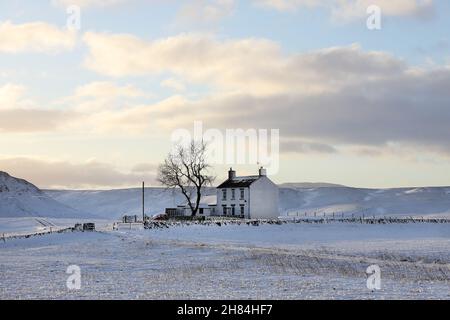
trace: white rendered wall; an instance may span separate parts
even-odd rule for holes
[[[279,216],[278,207],[278,201],[279,193],[277,185],[275,184],[269,179],[264,176],[259,179],[250,185],[250,218],[276,218]]]

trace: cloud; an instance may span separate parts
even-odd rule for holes
[[[72,111],[65,111],[39,108],[34,101],[26,97],[26,87],[17,84],[9,83],[0,87],[0,132],[14,132],[18,133],[27,132],[40,132],[56,130],[64,124],[69,123],[78,116]]]
[[[127,2],[131,2],[131,0],[53,0],[53,3],[57,5],[66,7],[74,5],[84,8],[100,7],[100,8],[104,7],[113,6]]]
[[[132,98],[141,97],[147,94],[131,85],[119,86],[111,82],[105,81],[98,81],[96,82],[92,82],[81,86],[77,88],[75,92],[75,97],[81,98],[88,97],[102,98],[111,97],[125,97]]]
[[[283,143],[288,150],[299,152],[332,152],[342,146],[376,147],[381,148],[393,143],[446,153],[450,153],[449,104],[450,67],[436,66],[432,69],[419,69],[388,53],[362,50],[358,45],[327,48],[304,53],[284,54],[277,43],[261,39],[219,40],[211,36],[188,34],[152,41],[145,41],[134,36],[88,33],[83,37],[90,50],[85,64],[99,73],[116,77],[135,75],[174,75],[161,83],[167,86],[192,81],[211,87],[215,90],[191,99],[179,94],[151,104],[133,101],[144,93],[133,86],[120,86],[110,82],[95,82],[77,88],[71,100],[71,110],[84,114],[77,122],[95,131],[128,133],[143,132],[166,132],[181,127],[190,128],[194,120],[202,120],[207,126],[217,128],[253,128],[280,129],[281,136],[292,141]],[[47,124],[44,115],[37,116],[39,126],[29,123],[32,129],[54,128],[66,115],[53,111],[48,118],[56,120]],[[11,129],[10,120],[2,120],[0,127]],[[9,88],[4,96],[12,96],[20,88]],[[109,102],[109,97],[123,98],[118,105]],[[29,125],[17,124],[22,130]]]
[[[118,85],[112,82],[104,81],[98,81],[79,86],[74,91],[73,95],[59,99],[50,103],[50,107],[43,108],[39,104],[26,96],[26,88],[21,85],[10,83],[0,87],[0,132],[7,133],[55,132],[62,130],[69,132],[76,130],[95,132],[115,130],[107,125],[118,111],[131,109],[136,106],[137,99],[145,99],[153,96],[131,85]]]
[[[183,82],[174,78],[170,78],[166,79],[161,82],[161,86],[166,88],[173,89],[173,90],[181,92],[186,91],[186,87]]]
[[[0,23],[0,53],[19,53],[23,52],[56,53],[74,48],[76,41],[76,34],[70,31],[61,29],[55,26],[42,22],[34,22],[22,24],[14,24],[9,21]]]
[[[280,151],[284,153],[310,153],[329,154],[336,153],[339,151],[334,147],[326,144],[313,142],[308,142],[296,139],[292,140],[293,139],[286,139],[281,141],[280,147]]]
[[[420,17],[429,16],[434,10],[433,0],[398,0],[394,1],[390,0],[253,0],[256,4],[276,9],[282,11],[289,11],[296,10],[300,8],[324,8],[329,10],[334,18],[341,20],[349,20],[367,16],[367,8],[372,5],[380,6],[382,14],[389,16],[407,16]]]
[[[287,93],[268,96],[256,96],[252,94],[217,94],[192,100],[181,96],[175,96],[155,104],[145,105],[115,113],[112,117],[105,118],[105,124],[116,130],[123,129],[150,130],[159,127],[167,132],[179,128],[191,128],[195,120],[203,121],[205,126],[224,130],[228,128],[251,128],[280,129],[281,136],[288,139],[315,142],[308,145],[292,142],[284,145],[290,150],[305,151],[330,151],[340,145],[370,146],[383,148],[392,143],[396,143],[422,150],[429,150],[450,153],[450,143],[448,139],[450,135],[450,108],[450,94],[447,89],[450,84],[450,69],[421,71],[405,71],[397,75],[370,81],[362,79],[359,84],[353,84],[339,91],[310,95]]]
[[[404,68],[404,63],[386,53],[378,52],[364,52],[357,46],[330,48],[310,53],[293,55],[284,55],[278,43],[262,39],[251,39],[219,41],[208,35],[186,34],[148,42],[130,35],[116,35],[92,33],[85,33],[84,40],[90,50],[85,62],[87,67],[101,74],[116,77],[135,75],[170,73],[187,80],[212,86],[221,90],[237,92],[251,92],[259,95],[285,92],[310,93],[336,90],[355,81],[359,81],[361,77],[374,78],[391,74]]]
[[[131,172],[136,173],[156,173],[158,166],[157,164],[149,163],[139,163],[132,167]]]
[[[434,13],[434,7],[433,0],[398,0],[394,1],[388,0],[358,0],[356,1],[345,1],[337,2],[332,10],[333,18],[341,20],[349,20],[361,17],[367,17],[367,7],[374,5],[378,6],[381,10],[381,15],[392,16],[406,16],[420,18],[426,18],[431,17]]]
[[[11,83],[8,83],[0,87],[0,110],[10,109],[20,107],[28,106],[34,104],[29,100],[25,99],[24,96],[26,90],[24,86]]]
[[[143,130],[156,127],[168,130],[183,126],[191,126],[194,120],[202,120],[209,126],[221,128],[275,128],[288,138],[314,141],[318,145],[340,145],[383,146],[392,142],[414,145],[429,149],[433,147],[450,153],[450,145],[446,137],[450,136],[450,110],[445,106],[450,104],[450,97],[447,89],[450,84],[450,68],[439,66],[434,69],[421,69],[407,64],[402,60],[384,52],[364,51],[357,45],[327,48],[310,52],[286,55],[275,42],[258,39],[226,40],[220,41],[209,36],[187,34],[149,42],[127,35],[113,35],[88,33],[84,38],[91,52],[86,62],[89,67],[103,74],[117,76],[144,74],[174,74],[178,78],[206,85],[214,85],[215,91],[196,99],[190,99],[177,95],[151,105],[141,105],[107,115],[103,120],[103,127]]]
[[[90,161],[83,163],[74,163],[66,161],[42,159],[27,157],[15,157],[11,158],[0,158],[0,170],[5,171],[15,176],[24,178],[34,183],[41,188],[73,188],[77,189],[90,188],[117,187],[122,187],[137,186],[144,180],[151,184],[156,182],[155,175],[150,172],[123,172],[111,164],[94,161]]]
[[[187,1],[179,10],[176,17],[176,24],[178,24],[203,27],[212,25],[231,15],[233,13],[235,5],[235,0],[195,0],[191,1]]]
[[[244,73],[256,63],[261,63],[269,57],[269,62],[279,54],[279,48],[276,44],[266,40],[259,40],[255,39],[219,42],[210,36],[194,34],[184,34],[150,42],[145,41],[131,35],[115,35],[92,33],[85,33],[84,40],[89,49],[89,55],[85,62],[87,67],[101,74],[117,77],[131,75],[160,74],[167,72],[184,77],[197,82],[211,82],[223,85],[229,85],[241,75],[248,76]],[[244,64],[235,65],[243,62],[247,63],[248,67]],[[249,79],[242,79],[239,83]]]
[[[300,7],[314,7],[321,6],[326,2],[322,0],[254,0],[254,3],[258,5],[265,6],[276,9],[282,11],[294,10]]]
[[[73,110],[91,114],[97,112],[113,109],[127,108],[128,104],[139,98],[150,97],[151,95],[132,85],[126,85],[120,86],[112,82],[106,81],[96,81],[80,86],[76,88],[73,95],[63,98],[56,102],[58,104],[64,105]]]
[[[54,110],[24,109],[0,110],[0,132],[15,133],[47,132],[63,128],[65,123],[68,123],[74,120],[75,115],[70,112],[58,111]]]

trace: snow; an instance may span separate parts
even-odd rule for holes
[[[281,185],[279,189],[279,215],[297,215],[330,214],[361,216],[377,215],[398,216],[421,216],[450,217],[450,189],[446,187],[401,188],[391,189],[374,189],[352,188],[343,186],[321,183],[291,183]],[[65,218],[93,218],[116,219],[126,215],[141,214],[142,194],[140,188],[109,190],[45,190],[44,192],[25,180],[14,178],[0,171],[0,217],[42,217]],[[185,199],[178,190],[168,190],[164,188],[145,188],[145,211],[148,215],[152,215],[164,212],[165,208],[174,207],[185,203]],[[203,196],[207,204],[215,201],[216,188],[205,188]]]
[[[372,189],[341,187],[323,187],[314,189],[296,188],[280,188],[280,212],[285,215],[295,213],[302,215],[306,213],[310,216],[316,213],[320,215],[324,213],[328,215],[335,213],[338,214],[361,216],[383,215],[392,216],[431,216],[450,217],[450,195],[447,187],[407,188],[385,189]]]
[[[35,186],[25,180],[15,178],[4,172],[0,172],[0,217],[40,217],[65,217],[88,216],[68,206],[62,204],[54,200]]]
[[[36,219],[29,217],[25,217],[21,218],[0,218],[0,233],[8,233],[31,232],[35,232],[42,231],[43,227]]]
[[[83,191],[59,190],[47,190],[46,194],[53,198],[57,201],[66,205],[77,208],[79,211],[88,212],[99,217],[109,219],[118,219],[124,215],[142,214],[142,189],[136,188],[130,189],[124,189],[97,191],[91,191],[87,190]],[[184,203],[185,199],[179,191],[167,190],[164,188],[145,188],[145,214],[152,215],[163,212],[168,207],[173,208]]]
[[[391,240],[419,241],[423,239],[442,239],[450,242],[450,225],[429,223],[423,224],[397,224],[379,225],[344,223],[312,224],[297,223],[286,223],[288,224],[276,225],[265,224],[260,226],[236,225],[214,226],[194,225],[174,227],[159,230],[151,238],[164,239],[170,239],[184,241],[200,241],[210,243],[237,243],[243,245],[267,246],[284,245],[303,247],[313,245],[335,245],[343,241],[347,241],[351,243]]]
[[[52,229],[54,231],[67,228],[72,227],[77,223],[91,222],[95,223],[98,230],[102,230],[106,229],[111,230],[113,222],[108,220],[100,219],[72,218],[53,218],[31,217],[21,217],[19,218],[0,218],[0,238],[4,234],[5,236],[30,235],[43,232],[48,232]]]
[[[314,188],[296,187],[289,183],[290,187],[280,187],[279,206],[280,215],[302,215],[307,214],[311,216],[315,213],[320,215],[324,213],[328,215],[337,214],[360,216],[382,215],[393,216],[431,216],[450,217],[450,194],[447,188],[441,187],[413,189],[409,188],[391,189],[366,189],[329,186]],[[97,216],[110,219],[116,219],[125,214],[136,214],[141,212],[141,189],[134,189],[109,190],[101,191],[46,191],[47,194],[59,202],[84,212],[88,212]],[[146,188],[146,212],[153,215],[162,212],[168,207],[173,207],[185,203],[183,196],[176,190],[168,191],[162,188]],[[214,202],[215,188],[207,188],[204,195],[208,202]]]
[[[95,191],[48,190],[44,192],[24,180],[14,178],[0,171],[0,299],[109,299],[313,299],[450,299],[450,224],[418,223],[376,225],[349,223],[328,223],[322,224],[288,223],[280,225],[229,225],[225,226],[183,225],[166,229],[141,230],[137,227],[124,226],[112,232],[112,223],[124,214],[141,214],[141,189],[130,189]],[[284,215],[323,214],[407,216],[450,217],[450,188],[359,189],[325,184],[287,184],[280,188],[280,212]],[[146,214],[155,214],[185,202],[183,197],[178,191],[168,191],[162,188],[146,188]],[[70,227],[82,222],[95,222],[98,232],[55,233],[27,238],[12,238],[8,236],[40,233]],[[371,292],[366,287],[366,267],[376,263],[382,268],[382,290]],[[66,287],[67,267],[74,264],[79,265],[82,271],[82,290],[70,292]],[[215,188],[207,188],[204,194],[207,199],[214,199]]]
[[[406,224],[374,225],[335,223],[317,225],[288,223],[280,225],[249,226],[245,225],[211,226],[196,225],[173,227],[168,229],[134,230],[55,234],[39,237],[0,242],[0,299],[46,298],[55,299],[235,299],[409,299],[450,299],[450,227],[446,224]],[[382,271],[382,290],[373,292],[367,289],[365,269],[372,264],[378,264]],[[82,276],[82,288],[78,291],[69,291],[65,286],[67,278],[66,269],[71,264],[80,265]]]

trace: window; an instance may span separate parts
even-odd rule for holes
[[[240,190],[240,199],[243,200],[244,198],[244,190],[242,187]]]
[[[199,208],[199,214],[203,214],[204,212],[204,208]]]
[[[227,198],[227,190],[226,189],[222,189],[222,200],[226,200]]]
[[[235,214],[235,205],[232,205],[231,209],[231,213],[233,217]]]
[[[227,209],[225,205],[222,206],[223,210],[223,215],[226,215],[227,213]]]
[[[235,189],[231,189],[231,199],[234,200],[235,198]]]
[[[240,205],[240,215],[243,216],[244,216],[244,205]]]

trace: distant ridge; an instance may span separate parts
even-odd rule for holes
[[[315,188],[334,187],[346,187],[348,186],[338,184],[319,182],[302,182],[300,183],[285,183],[279,184],[279,187],[284,188]]]
[[[436,187],[379,189],[353,188],[335,184],[319,183],[291,183],[279,185],[279,209],[280,215],[302,215],[344,214],[348,216],[385,216],[423,216],[450,217],[450,187]],[[101,217],[112,219],[118,219],[124,214],[141,214],[141,190],[137,188],[103,191],[95,191],[45,190],[47,194],[60,202],[85,212],[89,212]],[[145,189],[146,197],[146,214],[154,214],[163,212],[166,207],[174,207],[186,201],[178,190],[167,191],[163,188],[151,187]],[[205,195],[211,195],[216,193],[216,188],[205,188]]]
[[[336,184],[319,182],[315,183],[308,182],[304,183],[284,183],[279,186],[279,209],[280,215],[329,215],[333,214],[359,216],[400,216],[427,216],[450,217],[450,187],[419,187],[380,189],[356,188]],[[100,217],[110,219],[117,219],[126,214],[141,214],[141,190],[137,188],[110,190],[42,190],[25,180],[13,177],[6,173],[0,171],[0,217],[54,217],[69,218]],[[145,209],[147,214],[154,214],[162,212],[168,207],[174,207],[186,201],[179,191],[175,190],[168,191],[161,187],[151,187],[145,189],[146,196]],[[205,195],[211,195],[216,193],[216,188],[210,187],[205,189]]]

